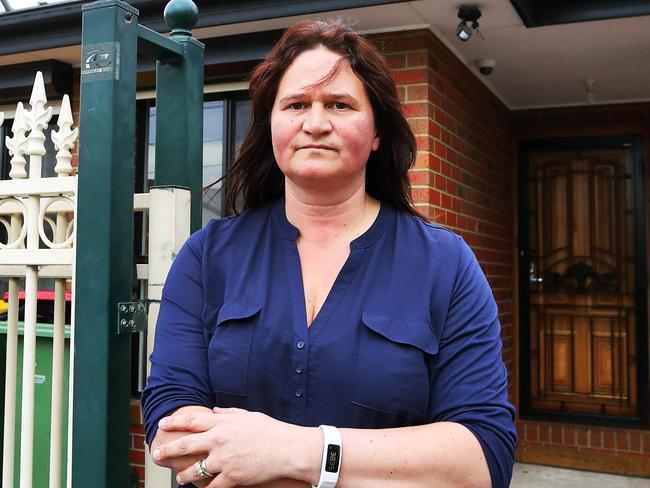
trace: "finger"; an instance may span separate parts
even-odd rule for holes
[[[159,421],[158,427],[165,431],[175,431],[180,430],[192,432],[203,432],[213,427],[215,422],[215,415],[212,413],[189,413],[185,414],[182,413],[176,414],[164,418]]]
[[[188,466],[197,462],[206,456],[203,452],[201,455],[177,457],[159,461],[153,461],[160,466],[169,468],[175,472],[180,471],[184,469]]]
[[[199,462],[198,462],[177,473],[176,480],[179,485],[188,484],[201,484],[206,487],[211,484],[212,479],[202,477],[200,474]],[[207,458],[205,460],[205,466],[208,471],[216,476],[220,471],[213,466],[213,461]]]
[[[224,474],[219,474],[214,478],[206,488],[232,488],[240,486],[244,486],[238,484],[234,481],[228,478]]]
[[[158,462],[180,457],[191,455],[205,454],[209,452],[211,444],[207,436],[202,434],[191,434],[160,446],[154,450],[152,454],[154,461]]]
[[[212,411],[216,414],[238,414],[249,413],[249,411],[240,408],[230,407],[226,408],[222,407],[214,407]]]

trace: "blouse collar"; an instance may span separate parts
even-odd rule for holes
[[[394,209],[388,204],[384,202],[380,202],[380,211],[372,224],[363,234],[351,241],[350,248],[355,249],[367,248],[374,244],[385,231],[389,223],[389,216],[394,213]],[[283,239],[295,241],[299,235],[299,230],[287,220],[284,197],[274,202],[272,211],[275,225]]]

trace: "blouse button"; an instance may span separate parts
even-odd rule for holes
[[[295,392],[295,396],[297,397],[301,397],[303,393],[301,389],[297,389]]]
[[[297,365],[295,369],[296,373],[300,374],[301,373],[303,372],[303,367],[301,365]]]
[[[303,349],[305,344],[303,341],[298,341],[296,345],[298,349]]]

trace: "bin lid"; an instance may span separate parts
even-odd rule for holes
[[[55,293],[54,290],[43,290],[37,292],[37,300],[45,300],[54,301],[54,297]],[[71,291],[66,291],[65,296],[65,300],[70,303],[71,300]],[[19,292],[19,300],[25,300],[25,290]],[[8,292],[5,292],[3,299],[6,301],[8,300]]]
[[[36,323],[36,337],[44,337],[53,338],[54,334],[54,325],[45,323]],[[8,324],[4,321],[0,321],[0,336],[7,335]],[[69,324],[65,324],[64,329],[64,335],[66,339],[70,338],[71,331],[71,327]],[[17,331],[19,336],[24,335],[24,322],[18,322],[18,327]]]

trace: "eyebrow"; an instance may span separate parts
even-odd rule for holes
[[[326,92],[323,97],[324,98],[330,100],[345,101],[351,104],[358,104],[359,102],[357,99],[348,93],[342,92]],[[289,94],[285,96],[280,99],[279,103],[285,103],[292,100],[302,99],[307,95],[304,91],[299,93],[295,93]]]

